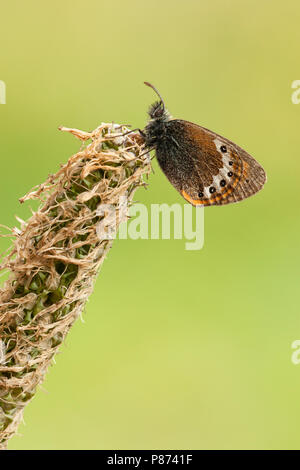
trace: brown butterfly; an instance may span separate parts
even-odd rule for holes
[[[184,120],[172,119],[165,107],[164,101],[154,86],[147,82],[143,82],[154,90],[161,100],[150,106],[149,113],[150,119],[145,129],[141,132],[148,150],[155,149],[159,165],[171,183],[188,202],[196,206],[201,205],[207,206],[228,204],[240,201],[258,192],[263,186],[266,180],[266,175],[264,170],[257,161],[244,150],[229,140],[205,128]]]

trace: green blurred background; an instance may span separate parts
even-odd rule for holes
[[[10,226],[16,225],[15,216],[28,217],[34,204],[20,206],[18,198],[55,171],[80,145],[74,137],[57,132],[59,124],[91,131],[102,121],[113,121],[144,127],[146,112],[155,95],[142,84],[146,79],[158,87],[174,117],[190,120],[216,131],[246,148],[267,169],[268,183],[261,193],[237,205],[205,209],[205,245],[201,251],[185,251],[183,240],[116,240],[104,265],[84,314],[84,324],[78,319],[42,387],[24,413],[25,423],[10,443],[9,449],[165,449],[300,448],[300,367],[291,362],[291,343],[300,337],[299,290],[299,235],[300,105],[291,104],[292,82],[299,78],[299,1],[234,0],[186,1],[57,1],[46,2],[13,0],[1,8],[0,78],[7,84],[7,105],[0,105],[1,165],[1,223]],[[136,199],[147,204],[184,202],[154,163],[155,174],[151,176],[149,190],[138,190]],[[0,239],[1,252],[9,246],[9,239]]]

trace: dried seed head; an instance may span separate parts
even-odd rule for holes
[[[92,141],[71,158],[55,175],[50,175],[46,181],[22,198],[21,202],[31,199],[38,199],[42,202],[39,208],[26,223],[22,221],[20,230],[12,229],[15,240],[10,252],[4,259],[0,270],[10,270],[10,277],[0,292],[0,447],[5,448],[8,440],[16,431],[22,416],[23,409],[33,396],[37,385],[41,383],[52,359],[73,323],[80,314],[92,290],[97,273],[112,243],[111,238],[99,238],[97,231],[100,222],[105,221],[106,230],[116,229],[115,222],[111,216],[112,211],[119,212],[118,202],[121,196],[126,196],[130,202],[136,189],[143,184],[143,175],[150,173],[149,155],[143,155],[142,143],[136,134],[119,135],[129,131],[123,126],[104,123],[91,133],[76,129],[60,128],[85,142]]]

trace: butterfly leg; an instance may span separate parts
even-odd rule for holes
[[[136,128],[120,135],[124,136],[134,132],[138,131],[143,138],[147,137],[146,136],[145,132],[139,128]]]

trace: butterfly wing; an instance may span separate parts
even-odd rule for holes
[[[239,201],[251,196],[262,188],[266,180],[266,173],[259,163],[244,150],[229,140],[207,129],[184,120],[171,120],[166,123],[166,138],[160,140],[156,148],[156,153],[159,164],[169,180],[188,202],[194,205],[222,205]]]

